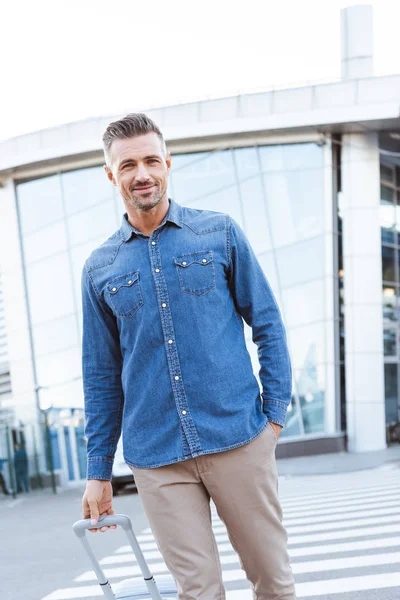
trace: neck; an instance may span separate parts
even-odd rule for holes
[[[145,235],[151,235],[154,230],[159,226],[168,212],[169,208],[169,201],[167,195],[164,196],[157,206],[147,211],[130,206],[126,208],[128,216],[128,220],[130,224]]]

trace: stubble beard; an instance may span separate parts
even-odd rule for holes
[[[149,211],[157,206],[161,201],[164,195],[158,186],[150,191],[144,196],[138,196],[134,194],[134,189],[128,203],[134,208],[143,211]],[[150,196],[147,199],[146,196]]]

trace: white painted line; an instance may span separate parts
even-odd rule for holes
[[[348,500],[355,499],[370,498],[374,497],[377,501],[380,498],[391,496],[395,498],[400,489],[400,485],[390,487],[392,489],[385,489],[379,488],[374,491],[369,491],[367,490],[359,492],[360,491],[355,492],[344,490],[337,492],[330,492],[322,494],[313,494],[308,497],[289,501],[284,499],[280,498],[281,503],[284,508],[294,508],[304,506],[309,506],[313,505],[323,506],[324,502],[334,503],[344,499]]]
[[[317,534],[289,536],[288,541],[289,546],[291,545],[320,542],[323,542],[327,540],[341,539],[363,537],[396,533],[400,533],[400,525],[386,525],[388,526],[362,528],[358,529],[350,529],[343,531],[330,531]]]
[[[295,557],[315,555],[320,555],[356,551],[361,551],[382,548],[388,549],[400,547],[400,537],[388,537],[372,540],[365,540],[353,542],[338,543],[314,546],[308,546],[300,548],[294,548],[290,549],[289,553],[291,557]]]
[[[364,509],[368,509],[373,510],[381,508],[398,507],[400,512],[400,500],[392,500],[392,494],[388,500],[381,500],[377,502],[375,499],[369,500],[343,501],[337,504],[333,507],[325,503],[323,508],[318,509],[312,508],[312,515],[335,514],[344,513],[351,510]],[[311,513],[308,507],[307,509],[295,510],[284,510],[284,516],[291,518],[307,516]]]
[[[396,522],[392,514],[388,516],[375,517],[371,518],[357,519],[336,522],[320,523],[316,525],[292,526],[287,527],[287,531],[289,535],[300,533],[306,533],[316,531],[330,531],[347,527],[353,527],[374,525]],[[398,518],[397,522],[399,522]]]
[[[400,507],[394,507],[390,508],[382,508],[373,510],[341,512],[342,513],[329,515],[329,513],[321,516],[315,516],[314,510],[307,513],[313,515],[306,518],[284,518],[283,521],[285,526],[290,526],[301,522],[304,525],[313,523],[317,523],[341,521],[345,526],[348,521],[355,518],[373,517],[377,517],[387,515],[398,516],[400,521]]]
[[[103,593],[98,584],[97,585],[81,586],[66,588],[58,589],[46,596],[40,599],[43,600],[73,600],[82,598],[86,600],[91,597],[104,597]]]
[[[294,563],[291,565],[294,574],[312,573],[326,571],[340,570],[379,565],[388,565],[400,563],[400,552],[395,553],[361,556],[342,558]]]
[[[390,588],[400,586],[400,573],[384,573],[380,574],[334,579],[330,579],[327,581],[316,581],[300,583],[296,584],[296,594],[298,598],[305,597],[314,597],[328,594],[330,595],[334,594]]]

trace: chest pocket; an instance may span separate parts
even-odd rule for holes
[[[215,288],[215,273],[213,261],[213,253],[210,251],[205,251],[179,256],[174,258],[175,264],[178,274],[181,290],[186,293],[200,296],[206,294]]]
[[[119,317],[132,317],[141,307],[144,303],[141,291],[139,276],[139,271],[136,271],[112,280],[106,286],[107,299],[115,315]]]

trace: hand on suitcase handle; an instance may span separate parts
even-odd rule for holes
[[[88,480],[82,502],[82,515],[84,519],[90,517],[92,520],[92,527],[90,531],[95,533],[98,531],[103,532],[107,531],[109,527],[104,525],[100,527],[97,526],[98,520],[100,516],[109,516],[115,514],[112,505],[112,498],[113,496],[111,482],[107,480]],[[114,524],[112,528],[116,527]]]
[[[94,526],[91,521],[91,519],[83,519],[78,521],[74,523],[73,527],[75,534],[79,537],[83,537],[87,530],[100,528],[105,526],[110,527],[119,525],[125,530],[129,530],[131,527],[131,522],[130,518],[126,515],[122,514],[114,514],[116,515],[101,516],[98,521],[97,525]]]

